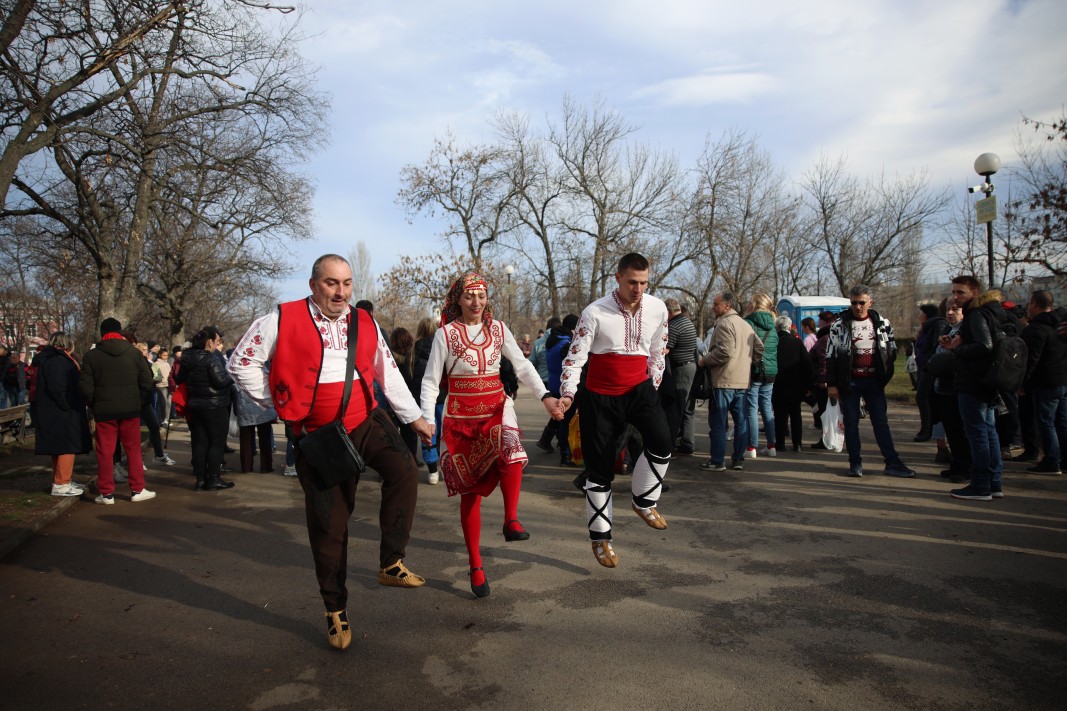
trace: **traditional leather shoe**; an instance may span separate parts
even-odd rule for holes
[[[507,542],[523,541],[530,539],[530,534],[524,529],[519,521],[514,519],[506,522],[503,527],[503,536]],[[518,524],[518,529],[510,529],[509,524]]]
[[[197,479],[194,486],[194,491],[203,491],[207,490],[206,480],[202,479]]]
[[[479,567],[471,569],[470,574],[472,578],[471,585],[471,589],[474,595],[479,598],[483,598],[490,595],[490,587],[486,578],[482,584],[476,586],[473,582],[473,576],[474,572],[483,570],[483,567]]]
[[[205,486],[205,490],[223,490],[235,487],[235,483],[230,481],[225,481],[220,478],[214,478],[216,479],[209,480]]]
[[[380,585],[407,588],[412,588],[419,587],[425,584],[425,579],[413,573],[404,565],[402,560],[398,560],[397,562],[387,568],[382,568],[379,572],[377,578]]]
[[[328,636],[329,644],[336,649],[343,650],[347,649],[352,640],[352,636],[346,610],[334,612],[326,612]]]
[[[592,543],[592,549],[598,563],[605,567],[614,568],[618,566],[619,559],[612,547],[610,540],[594,540]]]
[[[631,504],[633,510],[646,524],[655,529],[662,530],[667,528],[667,523],[664,518],[660,515],[656,507],[646,508],[639,507],[635,502]]]

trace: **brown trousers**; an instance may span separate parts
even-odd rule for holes
[[[383,479],[379,523],[381,531],[380,568],[387,568],[404,558],[412,524],[418,491],[418,470],[415,461],[389,416],[380,409],[375,409],[366,420],[349,433],[368,468],[377,471]],[[308,534],[321,594],[327,611],[332,612],[346,609],[348,593],[346,586],[348,543],[348,521],[354,509],[358,477],[324,490],[317,488],[313,470],[296,445],[296,469],[304,492]]]

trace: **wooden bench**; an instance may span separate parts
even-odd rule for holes
[[[23,404],[12,407],[0,409],[0,444],[3,444],[7,437],[12,437],[18,444],[25,444],[25,422],[30,404]]]

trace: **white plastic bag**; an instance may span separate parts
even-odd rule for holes
[[[839,401],[830,401],[822,418],[822,441],[827,450],[841,452],[844,446],[844,423],[841,414]]]
[[[240,439],[240,429],[235,416],[231,410],[229,418],[228,433],[228,438],[237,440]]]

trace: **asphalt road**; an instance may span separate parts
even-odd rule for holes
[[[629,477],[617,479],[615,543],[622,565],[613,571],[596,564],[584,529],[584,499],[569,483],[576,470],[554,466],[559,459],[532,446],[545,419],[538,402],[526,397],[518,405],[531,459],[524,478],[521,518],[534,537],[523,543],[504,543],[499,494],[485,501],[483,547],[492,596],[478,601],[470,593],[456,499],[424,483],[406,563],[429,581],[417,591],[382,587],[376,583],[378,485],[372,472],[364,478],[351,524],[349,587],[355,641],[345,654],[329,649],[303,521],[302,498],[297,482],[275,474],[231,474],[238,487],[225,492],[193,493],[185,428],[173,432],[170,450],[180,465],[147,475],[156,500],[105,507],[82,501],[0,565],[0,708],[256,709],[443,708],[482,709],[858,709],[1060,709],[1066,696],[1067,484],[1062,477],[1024,473],[1024,465],[1010,464],[1004,499],[985,504],[952,500],[932,461],[933,445],[910,442],[918,423],[909,409],[890,413],[898,446],[920,477],[847,479],[845,456],[814,452],[746,462],[746,471],[711,474],[699,470],[700,456],[675,460],[667,477],[673,488],[660,502],[670,528],[655,532],[628,510]],[[869,427],[864,422],[868,471],[879,471]]]

